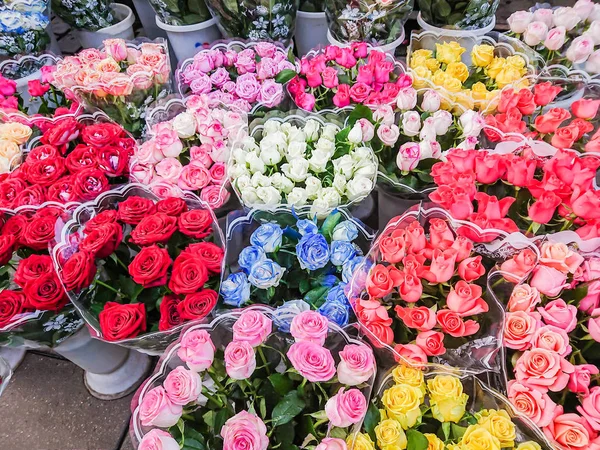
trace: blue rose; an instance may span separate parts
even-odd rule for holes
[[[220,292],[224,299],[224,303],[231,306],[239,307],[250,299],[250,284],[245,273],[239,272],[230,275],[221,285]]]
[[[248,273],[250,272],[253,266],[257,263],[261,262],[266,259],[266,255],[264,250],[260,247],[253,245],[243,249],[240,253],[238,260],[238,265]]]
[[[331,242],[331,262],[336,266],[341,266],[349,259],[353,258],[356,254],[356,250],[354,246],[351,242],[339,240]]]
[[[356,256],[349,260],[344,264],[342,272],[342,279],[344,283],[349,283],[357,267],[364,261],[364,257],[360,256]]]
[[[350,220],[346,220],[337,224],[333,231],[332,240],[337,241],[339,240],[353,242],[358,236],[358,229],[355,223]]]
[[[252,233],[250,240],[251,244],[257,246],[262,247],[265,252],[269,253],[277,251],[281,245],[282,239],[283,231],[279,225],[271,223],[267,223],[262,225]]]
[[[318,232],[318,228],[316,224],[311,220],[305,219],[301,219],[303,220],[298,220],[297,225],[298,230],[301,235],[303,236],[307,234],[313,234]]]
[[[274,321],[279,330],[286,333],[290,333],[290,325],[294,317],[303,312],[310,310],[310,305],[303,300],[292,300],[285,303],[274,311],[273,316]]]
[[[269,289],[267,288],[278,286],[285,270],[280,265],[269,259],[265,259],[252,267],[250,274],[248,278],[251,284],[260,289]]]
[[[324,236],[320,234],[306,234],[302,238],[296,246],[296,253],[302,269],[316,270],[326,266],[330,259],[330,254],[328,242]]]
[[[25,20],[24,16],[20,12],[8,10],[0,11],[0,26],[3,32],[10,33],[22,33],[24,30]]]
[[[350,305],[344,293],[344,285],[341,284],[330,290],[328,294],[326,301],[318,310],[320,314],[342,327],[348,324],[350,315]]]
[[[47,27],[49,23],[49,19],[43,14],[38,12],[34,12],[32,13],[28,13],[24,14],[23,23],[25,28],[32,30],[43,30]]]

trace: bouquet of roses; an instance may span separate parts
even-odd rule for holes
[[[333,212],[325,220],[299,219],[295,213],[281,212],[266,216],[258,211],[253,211],[244,219],[231,220],[227,233],[230,240],[225,258],[226,264],[220,293],[225,305],[236,307],[257,303],[278,306],[284,301],[292,299],[302,299],[311,307],[342,327],[350,321],[350,305],[345,295],[346,286],[352,277],[353,271],[363,260],[363,252],[368,250],[372,236],[361,224],[352,219],[345,213]]]
[[[245,112],[249,112],[258,105],[272,108],[280,104],[284,97],[282,85],[294,77],[296,73],[293,56],[288,57],[282,47],[266,42],[251,43],[245,44],[236,41],[226,44],[217,44],[210,49],[200,51],[191,59],[185,60],[176,75],[180,95],[195,94],[207,94],[211,99],[239,109]]]
[[[221,207],[230,197],[226,189],[227,177],[226,163],[229,159],[231,142],[240,139],[241,134],[246,134],[246,115],[233,112],[222,107],[212,108],[207,96],[189,96],[185,101],[170,101],[167,113],[175,115],[172,119],[153,124],[150,129],[148,139],[136,149],[134,156],[135,163],[131,171],[133,180],[145,184],[164,183],[176,186],[187,191],[194,191],[213,209]]]
[[[49,19],[47,15],[47,1],[35,1],[25,5],[20,2],[4,2],[0,6],[0,31],[1,35],[0,44],[0,56],[2,59],[25,55],[36,54],[44,52],[50,43],[50,38],[46,30],[49,24]]]
[[[135,136],[140,136],[143,129],[145,109],[149,104],[167,95],[170,89],[170,80],[171,72],[167,46],[165,40],[159,39],[154,42],[146,42],[138,45],[119,39],[104,40],[102,49],[85,49],[75,56],[67,56],[57,64],[52,83],[62,91],[72,91],[80,103],[87,107],[101,110]]]
[[[525,415],[538,425],[557,447],[569,450],[575,448],[592,448],[599,443],[600,415],[598,410],[600,389],[598,378],[600,360],[598,356],[600,337],[600,289],[600,258],[594,254],[588,254],[576,249],[559,234],[545,237],[540,244],[541,259],[525,283],[516,285],[508,301],[503,344],[509,349],[506,357],[509,379],[508,396],[517,411]]]
[[[324,122],[318,115],[309,115],[307,119],[299,116],[287,116],[283,119],[272,118],[251,130],[251,136],[234,144],[228,170],[232,184],[244,206],[271,209],[277,205],[284,204],[297,207],[310,206],[313,213],[324,215],[339,206],[361,201],[371,192],[375,185],[377,166],[373,152],[366,144],[366,136],[352,136],[346,131],[340,134],[338,125]]]
[[[401,65],[390,55],[380,51],[371,49],[366,42],[354,42],[348,49],[330,45],[323,50],[313,50],[303,57],[300,63],[300,73],[287,84],[288,91],[299,108],[310,111],[336,107],[341,108],[354,104],[363,104],[369,106],[374,106],[395,103],[399,90],[412,85],[412,78],[405,74]]]
[[[94,203],[82,205],[63,229],[53,255],[63,284],[69,296],[97,338],[129,346],[160,352],[170,343],[186,321],[204,319],[216,305],[223,257],[222,239],[212,212],[193,196],[182,198],[171,197],[161,200],[142,185],[131,184],[101,196]]]
[[[340,329],[315,312],[307,311],[293,317],[290,334],[272,328],[279,322],[267,308],[253,308],[220,316],[210,326],[194,325],[183,333],[179,342],[171,347],[155,373],[140,389],[133,402],[132,439],[139,450],[186,447],[202,449],[248,449],[265,450],[272,448],[290,449],[309,448],[346,450],[345,440],[358,430],[365,414],[376,367],[373,351],[364,343],[350,337]]]
[[[18,123],[0,123],[0,176],[4,176],[12,171],[15,167],[21,163],[22,159],[22,151],[24,144],[28,141],[32,134],[32,129],[26,125]]]
[[[427,449],[432,450],[452,449],[459,450],[491,449],[549,450],[553,447],[531,421],[515,413],[507,399],[488,387],[472,374],[457,370],[440,368],[424,370],[400,363],[383,379],[372,398],[360,433],[354,439],[353,450]]]
[[[600,5],[594,3],[590,0],[579,0],[571,7],[535,7],[528,11],[516,11],[508,19],[511,35],[523,41],[538,52],[544,59],[548,65],[560,64],[569,67],[577,67],[585,63],[585,70],[592,74],[600,73],[600,16]]]
[[[549,81],[539,82],[532,87],[520,89],[517,93],[511,88],[506,88],[501,93],[496,114],[490,114],[485,117],[486,124],[505,133],[520,133],[530,138],[545,142],[556,148],[563,149],[575,149],[581,152],[600,152],[600,132],[596,131],[600,120],[599,110],[600,106],[600,99],[586,98],[573,101],[567,109],[559,107],[553,107],[553,102],[566,89]],[[486,127],[485,134],[491,142],[499,142],[504,137],[491,128]]]
[[[129,160],[136,142],[118,125],[109,121],[105,116],[80,115],[76,118],[70,115],[55,118],[33,121],[44,133],[29,142],[23,164],[0,180],[0,207],[12,209],[25,205],[40,205],[47,201],[65,204],[92,200],[101,193],[110,189],[110,186],[127,182],[129,170]],[[10,123],[2,126],[23,143],[31,134],[31,128],[18,123]]]
[[[204,22],[211,19],[211,15],[204,1],[205,0],[186,0],[182,1],[176,0],[150,0],[150,3],[160,21],[167,25],[178,26],[192,25]]]
[[[19,345],[29,343],[51,347],[59,344],[83,325],[83,321],[78,317],[67,296],[61,284],[48,251],[50,242],[54,239],[55,224],[59,219],[64,220],[64,211],[59,208],[48,206],[39,208],[28,208],[14,214],[3,213],[0,234],[0,290],[0,342],[4,345],[10,344]]]
[[[111,0],[52,0],[52,10],[64,21],[74,28],[89,31],[96,31],[110,26],[117,22],[111,7]]]

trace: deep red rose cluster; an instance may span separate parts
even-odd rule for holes
[[[94,199],[101,193],[109,189],[112,181],[120,182],[119,178],[128,176],[129,158],[133,154],[135,143],[119,125],[111,123],[99,123],[92,125],[84,125],[72,117],[65,117],[46,130],[41,137],[41,145],[34,147],[28,154],[25,162],[12,173],[3,175],[0,179],[0,207],[12,209],[24,205],[39,205],[47,201],[53,201],[64,204],[70,202],[84,202]]]
[[[206,241],[212,234],[212,216],[209,210],[190,209],[183,199],[169,198],[156,202],[148,198],[131,196],[118,204],[117,210],[104,210],[84,224],[83,235],[76,250],[63,264],[61,276],[67,291],[79,291],[93,285],[98,267],[102,267],[106,260],[119,258],[116,252],[119,247],[125,245],[127,249],[126,253],[135,255],[128,264],[121,263],[119,278],[128,277],[142,290],[158,288],[162,297],[160,301],[158,331],[166,331],[186,321],[205,318],[217,303],[217,292],[204,286],[219,275],[224,254],[223,249],[214,243]],[[110,341],[132,338],[152,328],[152,318],[148,317],[147,305],[142,302],[121,303],[116,301],[108,301],[98,315],[103,338]],[[185,242],[184,247],[173,250],[168,244],[174,242]],[[128,302],[127,298],[120,297],[120,301]]]
[[[0,266],[11,264],[12,268],[5,274],[21,289],[7,289],[0,291],[0,328],[11,324],[16,316],[37,310],[46,311],[60,311],[68,302],[68,298],[55,271],[52,260],[48,253],[48,247],[55,234],[55,224],[61,212],[58,208],[45,207],[32,214],[20,213],[11,217],[5,217],[4,223],[0,232]],[[30,256],[16,261],[14,255],[20,249],[26,249]],[[13,268],[17,270],[12,273]]]

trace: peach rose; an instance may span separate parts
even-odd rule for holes
[[[559,295],[564,288],[568,287],[566,280],[566,274],[552,267],[540,265],[534,270],[533,276],[530,281],[530,285],[535,288],[541,293],[551,297],[555,297]]]
[[[537,262],[537,256],[532,250],[527,249],[501,264],[501,271],[505,272],[504,276],[509,282],[518,283],[534,268]]]
[[[427,363],[427,354],[418,346],[414,344],[399,344],[394,347],[395,359],[397,360],[395,361],[406,364],[407,362],[418,367],[423,364]]]
[[[527,284],[520,284],[514,288],[508,303],[507,305],[508,311],[512,312],[521,311],[530,312],[534,310],[537,304],[541,303],[541,298],[538,290]]]
[[[584,262],[584,258],[580,254],[569,249],[567,245],[563,243],[559,243],[545,242],[542,246],[540,251],[541,255],[540,260],[540,264],[551,267],[564,273],[575,273],[576,269]]]
[[[395,311],[400,320],[402,320],[407,327],[416,329],[419,331],[428,331],[434,328],[436,324],[436,315],[434,311],[424,306],[411,308],[405,308],[399,305],[395,307]]]
[[[462,317],[480,314],[489,311],[489,306],[481,296],[482,294],[482,289],[480,286],[473,284],[468,284],[465,280],[460,280],[452,288],[446,299],[447,305],[450,310],[456,312]]]
[[[574,330],[577,324],[577,308],[573,305],[567,305],[565,301],[561,299],[558,299],[548,303],[545,307],[539,307],[538,311],[541,315],[544,322],[548,325],[552,325],[562,329],[567,333],[569,333]]]
[[[558,414],[554,418],[552,422],[542,430],[550,440],[556,442],[561,447],[566,450],[580,450],[587,449],[593,432],[592,431],[584,418],[576,414],[562,414],[562,407],[556,410]]]
[[[531,341],[532,346],[535,348],[543,348],[555,352],[564,357],[568,355],[573,351],[569,343],[569,335],[562,329],[551,325],[547,325],[537,329]]]
[[[594,386],[583,399],[580,406],[577,407],[577,411],[584,417],[586,418],[588,423],[595,432],[600,432],[600,386]]]
[[[506,347],[516,350],[525,350],[530,347],[534,334],[540,325],[540,318],[539,314],[520,311],[515,312],[510,312],[506,314],[504,334],[504,343]]]
[[[535,348],[524,352],[517,362],[515,369],[515,378],[520,383],[542,391],[547,391],[558,392],[562,390],[567,386],[569,379],[569,375],[574,372],[574,366],[566,360],[554,352],[540,348]]]
[[[444,334],[440,332],[432,331],[425,331],[419,333],[416,338],[416,345],[424,351],[426,355],[431,356],[438,356],[444,354],[446,351],[443,341],[444,341]]]
[[[513,380],[508,383],[508,397],[514,407],[521,413],[530,418],[534,423],[540,427],[544,427],[550,424],[553,418],[557,406],[546,393],[541,392],[537,389],[528,387]]]

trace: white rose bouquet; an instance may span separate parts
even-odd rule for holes
[[[347,132],[340,133],[340,126],[323,121],[318,115],[309,115],[306,120],[297,116],[288,116],[284,119],[272,118],[251,130],[250,136],[242,141],[234,144],[228,170],[233,187],[244,206],[269,209],[282,204],[297,207],[310,206],[312,212],[321,216],[338,207],[363,200],[375,186],[377,167],[374,153],[364,140],[356,139]]]

